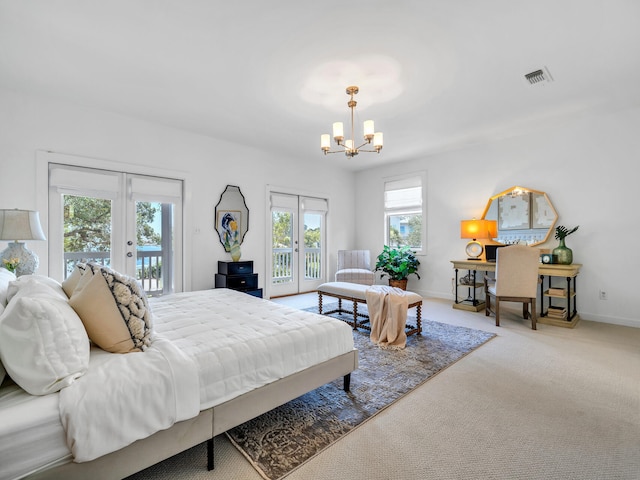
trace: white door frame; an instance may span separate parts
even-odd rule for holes
[[[52,163],[123,172],[125,173],[170,178],[183,181],[182,218],[182,231],[181,240],[182,246],[186,245],[187,233],[192,224],[192,220],[188,206],[190,199],[190,175],[184,172],[154,167],[130,164],[107,160],[40,150],[36,152],[36,205],[39,212],[42,227],[45,232],[49,232],[49,164]],[[191,249],[182,248],[180,263],[181,267],[182,291],[191,291],[191,268],[192,254]],[[44,269],[44,275],[49,275],[49,241],[46,248],[39,252],[40,262],[40,269]],[[177,250],[175,255],[180,255]]]
[[[329,206],[331,203],[329,194],[278,186],[267,184],[265,194],[265,217],[266,221],[265,236],[265,269],[264,298],[271,298],[273,291],[271,281],[273,272],[272,265],[272,241],[271,212],[271,194],[276,193],[299,196],[300,197],[313,197],[326,199]],[[324,281],[327,282],[327,276],[329,272],[328,267],[329,237],[328,233],[330,226],[330,207],[325,214],[324,235],[324,239],[325,253],[322,259],[322,268]],[[304,227],[302,224],[298,229],[298,237],[303,239],[303,231]]]

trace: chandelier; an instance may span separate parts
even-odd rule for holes
[[[321,134],[321,148],[325,155],[329,153],[340,153],[344,152],[347,157],[353,157],[361,152],[366,152],[379,153],[383,146],[383,136],[382,132],[374,132],[374,120],[365,120],[363,129],[364,135],[364,143],[356,148],[354,140],[354,113],[357,103],[354,99],[354,95],[359,92],[359,86],[350,86],[346,88],[346,93],[351,96],[347,105],[351,110],[351,138],[345,140],[344,135],[344,127],[342,122],[337,122],[333,123],[333,137],[336,144],[343,149],[331,151],[330,142],[330,134]],[[366,150],[361,148],[373,143],[373,150]]]

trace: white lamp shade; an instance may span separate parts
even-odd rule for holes
[[[374,147],[382,147],[383,145],[383,133],[381,132],[377,132],[374,136]]]
[[[366,139],[370,139],[374,137],[375,130],[374,125],[374,121],[372,120],[366,120],[364,123],[364,129],[363,127],[364,134],[364,138]]]
[[[0,240],[10,240],[14,241],[23,240],[47,240],[42,229],[39,218],[39,213],[35,211],[12,209],[0,209]]]
[[[329,150],[330,148],[330,135],[328,134],[322,134],[321,137],[321,149],[324,150]]]
[[[344,137],[343,123],[341,122],[337,122],[333,123],[333,135],[334,139],[343,139]]]

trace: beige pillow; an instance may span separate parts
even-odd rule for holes
[[[127,353],[145,350],[151,343],[151,313],[144,293],[135,279],[118,273],[106,267],[102,267],[91,276],[88,269],[78,283],[70,299],[69,303],[78,314],[84,325],[90,339],[101,348],[107,351],[115,353]]]
[[[77,263],[74,268],[72,272],[62,283],[62,287],[68,298],[71,297],[78,283],[87,269],[86,265],[83,263]]]

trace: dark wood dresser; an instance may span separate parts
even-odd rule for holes
[[[215,274],[215,288],[227,288],[239,291],[258,297],[262,298],[262,289],[258,287],[258,274],[253,272],[253,261],[244,261],[232,262],[218,261],[218,273]]]

